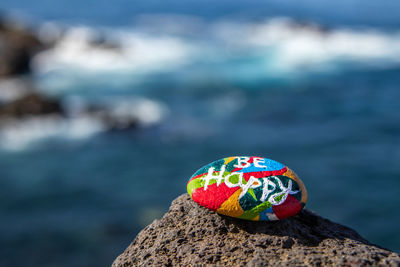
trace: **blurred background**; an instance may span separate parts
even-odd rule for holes
[[[143,227],[166,212],[172,200],[186,191],[186,181],[201,166],[226,156],[243,155],[258,155],[279,161],[294,169],[305,183],[309,192],[308,208],[332,220],[354,228],[369,241],[400,253],[399,211],[400,174],[400,2],[374,0],[302,1],[214,1],[174,0],[168,1],[138,0],[93,1],[7,0],[0,4],[0,266],[107,266],[124,250]]]

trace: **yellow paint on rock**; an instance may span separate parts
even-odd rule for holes
[[[301,202],[305,204],[307,201],[308,196],[307,193],[305,186],[299,177],[289,168],[287,168],[287,170],[283,175],[288,177],[292,179],[297,182],[300,188],[301,192]]]
[[[225,158],[225,164],[224,162],[225,165],[232,161],[236,159],[236,157],[227,157],[229,158]]]
[[[219,209],[218,208],[217,213],[233,217],[237,217],[241,216],[244,212],[239,203],[239,202],[238,198],[242,191],[242,189],[238,189],[235,193],[230,196],[225,202],[223,202]]]

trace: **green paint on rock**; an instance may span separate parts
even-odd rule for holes
[[[250,220],[257,216],[258,215],[265,210],[273,206],[272,205],[270,202],[266,201],[264,202],[250,210],[244,212],[239,218],[244,219]]]
[[[189,182],[187,186],[187,190],[190,196],[191,196],[193,190],[197,189],[198,188],[204,187],[205,183],[205,180],[203,179],[208,173],[205,174]],[[234,184],[237,184],[239,180],[239,175],[232,175],[229,177],[229,181]],[[216,179],[211,179],[208,184],[209,186],[216,183],[217,182]],[[231,174],[231,172],[225,171],[223,175],[224,178],[229,175]]]
[[[250,188],[248,191],[248,192],[254,199],[255,200],[257,201],[257,199],[254,192],[253,188]]]
[[[227,164],[226,165],[226,171],[231,172],[237,167],[234,167],[234,165],[235,165],[239,162],[237,161],[239,160],[235,159],[233,160]]]

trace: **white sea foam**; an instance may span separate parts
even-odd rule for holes
[[[158,37],[152,36],[137,32],[129,32],[119,31],[109,32],[104,44],[94,44],[98,38],[102,38],[96,31],[87,27],[69,28],[52,49],[45,51],[35,57],[32,64],[35,70],[41,72],[46,72],[59,69],[72,69],[76,70],[103,72],[128,71],[143,72],[163,69],[184,63],[191,48],[189,44],[184,42],[178,38],[172,36]]]
[[[39,117],[33,116],[18,120],[13,119],[3,120],[0,126],[0,148],[17,151],[25,149],[31,145],[46,139],[80,140],[88,138],[96,134],[110,130],[110,124],[95,113],[90,113],[84,112],[82,107],[82,111],[77,113],[71,113],[69,117],[65,118],[58,115],[44,115]],[[106,113],[108,117],[119,121],[133,119],[139,123],[139,126],[149,126],[159,123],[168,113],[167,107],[153,100],[142,98],[133,99],[115,100],[105,105],[102,111]]]
[[[353,67],[363,67],[367,65],[380,67],[400,64],[400,33],[387,33],[371,29],[360,30],[344,29],[324,30],[315,25],[299,24],[287,18],[279,18],[257,23],[247,22],[222,21],[211,23],[202,22],[198,19],[160,16],[151,16],[141,20],[141,26],[131,30],[123,30],[105,31],[104,36],[99,38],[99,32],[86,27],[70,28],[52,49],[39,54],[34,61],[34,69],[41,73],[59,69],[82,70],[88,72],[122,72],[146,74],[156,71],[173,71],[187,64],[194,64],[200,61],[212,63],[216,60],[219,62],[240,56],[256,55],[268,65],[261,73],[285,71],[294,71],[299,72],[316,71],[349,62],[354,63]],[[93,42],[100,38],[106,39],[105,45],[93,45]],[[185,25],[191,31],[187,33],[181,25]]]
[[[291,24],[284,20],[255,26],[252,36],[248,36],[249,43],[258,46],[270,46],[271,44],[276,46],[280,65],[284,68],[297,70],[301,67],[305,66],[318,68],[325,64],[332,64],[344,62],[352,62],[362,64],[369,63],[374,64],[381,63],[389,65],[400,63],[400,34],[387,34],[371,30],[360,31],[344,30],[334,30],[325,32],[312,28],[305,28],[297,29],[289,26]]]
[[[0,132],[0,147],[10,150],[21,150],[26,148],[31,144],[47,138],[55,138],[78,139],[86,138],[101,131],[105,130],[103,125],[98,121],[86,116],[69,119],[62,119],[61,117],[54,115],[49,116],[33,117],[20,120],[11,120],[7,122],[3,122]]]
[[[52,93],[59,87],[64,90],[86,90],[89,84],[90,90],[96,90],[99,85],[107,85],[101,90],[113,90],[115,83],[122,83],[122,87],[128,82],[127,88],[135,90],[132,80],[139,76],[146,77],[150,74],[162,72],[170,73],[185,70],[185,79],[201,77],[206,80],[210,73],[215,77],[223,77],[229,79],[254,80],[267,77],[282,77],[282,79],[317,71],[336,71],[345,68],[374,68],[400,66],[400,32],[386,32],[375,30],[336,29],[326,30],[314,25],[300,25],[288,19],[275,19],[262,22],[244,22],[222,21],[209,23],[195,19],[174,17],[173,19],[164,16],[156,20],[148,17],[141,21],[141,26],[129,30],[105,30],[102,35],[96,30],[86,27],[69,28],[62,34],[51,25],[49,35],[44,28],[42,34],[44,39],[52,39],[52,31],[61,36],[53,48],[38,54],[33,60],[33,68],[38,77],[39,86]],[[56,117],[31,118],[2,124],[0,130],[0,147],[15,149],[24,148],[30,144],[50,137],[78,139],[85,138],[107,130],[109,126],[96,115],[83,113],[86,104],[84,100],[76,102],[68,119]],[[110,117],[128,121],[132,118],[136,118],[140,125],[149,125],[160,122],[168,113],[168,109],[163,105],[147,98],[107,99],[106,107],[107,113]],[[2,90],[1,99],[11,100],[19,95],[14,90]],[[13,83],[8,82],[0,85],[11,88]],[[247,63],[246,58],[257,59]],[[217,67],[210,68],[215,62]],[[226,103],[230,108],[230,100]]]
[[[334,66],[339,67],[343,63],[353,63],[353,68],[364,67],[366,63],[371,67],[391,66],[400,64],[400,32],[394,33],[386,33],[371,29],[360,30],[342,29],[325,30],[315,25],[305,25],[297,24],[290,19],[280,18],[261,23],[245,24],[230,22],[223,22],[216,25],[214,29],[215,35],[220,37],[231,49],[244,50],[259,50],[269,56],[268,50],[273,52],[273,57],[266,59],[274,63],[269,65],[274,67],[273,71],[294,71],[299,72],[316,71]]]
[[[29,90],[32,86],[30,81],[28,79],[22,78],[10,78],[8,79],[0,79],[0,103],[12,101],[17,99],[29,92]]]
[[[144,126],[149,126],[158,123],[169,113],[167,107],[158,102],[149,99],[141,98],[135,98],[133,99],[114,101],[110,103],[112,105],[110,109],[111,115],[117,118],[127,118],[132,117],[137,118],[139,123]]]

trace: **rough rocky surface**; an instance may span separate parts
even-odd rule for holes
[[[133,242],[114,262],[113,266],[248,266],[400,266],[400,255],[371,244],[351,229],[323,218],[305,209],[296,216],[281,221],[271,222],[259,222],[245,221],[219,215],[200,206],[193,201],[185,194],[174,200],[169,210],[162,219],[156,220],[140,232]]]

